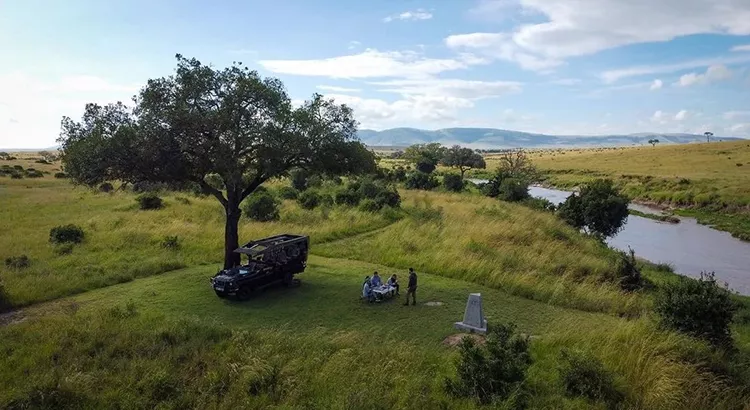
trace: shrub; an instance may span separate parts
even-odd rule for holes
[[[279,203],[268,190],[255,190],[257,191],[250,195],[243,201],[242,206],[243,213],[250,219],[262,222],[274,221],[279,219]]]
[[[335,197],[335,203],[339,205],[356,206],[359,204],[361,197],[359,191],[353,190],[347,188],[336,192]]]
[[[367,199],[362,200],[361,204],[359,205],[359,209],[365,212],[375,212],[379,211],[382,207],[378,202],[373,199],[365,198]]]
[[[16,170],[13,170],[10,174],[11,179],[23,179],[23,173],[20,172]]]
[[[163,202],[161,198],[157,194],[153,193],[145,193],[140,195],[135,199],[138,203],[141,210],[150,210],[159,209],[163,207]]]
[[[23,166],[19,165],[14,165],[13,167],[15,170],[22,171],[24,170]]]
[[[454,174],[446,174],[443,179],[443,185],[446,190],[455,192],[459,192],[463,190],[464,186],[464,182],[460,175]]]
[[[385,206],[396,208],[400,207],[401,202],[401,198],[398,192],[395,188],[385,188],[379,192],[375,199],[381,208]]]
[[[522,204],[532,209],[541,211],[554,212],[556,208],[555,204],[545,198],[535,197],[528,197],[522,201]]]
[[[29,178],[40,178],[44,176],[44,175],[41,171],[31,168],[26,170],[26,176]]]
[[[58,172],[54,174],[54,178],[61,179],[69,178],[68,177],[68,175],[64,172]]]
[[[99,185],[98,189],[101,193],[102,192],[108,193],[114,190],[114,188],[112,184],[108,182],[106,182]]]
[[[27,268],[30,264],[30,260],[27,255],[24,255],[9,257],[5,259],[5,266],[11,269],[22,269]]]
[[[310,175],[307,179],[307,187],[310,188],[318,188],[322,186],[322,182],[323,182],[321,177],[317,175]]]
[[[397,182],[402,182],[406,180],[406,170],[401,166],[397,166],[393,171],[391,175],[392,180],[396,181]]]
[[[436,168],[436,164],[430,161],[426,160],[421,160],[417,162],[415,166],[418,171],[421,172],[428,174],[432,173]]]
[[[731,299],[730,292],[717,284],[714,273],[702,273],[697,280],[680,276],[676,282],[664,285],[655,302],[655,310],[660,317],[661,324],[667,328],[673,329],[708,341],[717,346],[731,346],[731,332],[730,325],[738,308],[737,304]]]
[[[320,204],[321,206],[330,207],[334,205],[334,199],[331,195],[327,194],[321,194],[320,197]]]
[[[596,401],[603,401],[607,403],[609,408],[613,408],[624,399],[624,395],[616,389],[612,373],[607,370],[599,360],[591,355],[580,352],[573,352],[562,350],[560,356],[561,364],[558,370],[564,388],[568,395],[584,397]]]
[[[180,241],[178,236],[174,235],[169,235],[164,237],[160,243],[161,247],[166,249],[175,250],[179,249],[181,246]]]
[[[279,189],[279,197],[283,199],[292,200],[294,200],[298,198],[299,192],[294,188],[290,186],[284,186]]]
[[[485,348],[477,346],[473,338],[465,337],[460,344],[460,358],[457,364],[457,379],[445,379],[445,390],[450,394],[460,397],[471,397],[483,404],[488,404],[497,400],[503,400],[513,397],[518,399],[523,397],[525,375],[532,361],[529,351],[529,340],[514,333],[516,327],[512,324],[500,324],[490,328],[488,334]]]
[[[298,200],[300,206],[304,209],[313,209],[319,205],[321,200],[319,194],[315,191],[304,191],[299,195]]]
[[[505,178],[500,184],[498,188],[498,193],[497,197],[502,200],[510,202],[517,202],[529,198],[528,188],[528,184],[522,180],[514,178]]]
[[[299,191],[305,191],[308,187],[307,179],[308,175],[306,171],[302,169],[295,169],[290,172],[291,186],[295,189]]]
[[[84,232],[82,228],[76,225],[72,224],[60,226],[55,227],[50,230],[50,242],[57,244],[70,243],[81,243],[85,237]]]
[[[366,198],[373,199],[380,193],[383,188],[382,185],[378,184],[370,179],[362,179],[359,183],[358,191],[362,198]]]
[[[406,180],[405,185],[406,189],[415,189],[430,190],[438,186],[438,183],[434,176],[423,172],[417,171],[419,172],[413,172],[409,174]]]
[[[640,271],[637,266],[634,249],[629,248],[629,253],[618,251],[618,258],[616,270],[618,276],[619,284],[622,290],[627,291],[635,291],[641,289],[643,286],[643,279]]]

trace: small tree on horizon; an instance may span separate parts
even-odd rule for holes
[[[486,163],[482,155],[469,148],[462,147],[458,145],[455,145],[446,150],[445,154],[441,161],[443,165],[458,168],[460,172],[461,179],[463,180],[466,171],[470,169],[486,169]]]
[[[710,142],[710,138],[714,136],[715,135],[711,132],[707,132],[709,131],[705,132],[704,133],[705,137],[706,135],[707,142]]]
[[[655,147],[655,145],[659,143],[660,141],[657,139],[650,139],[649,138],[648,143]]]
[[[238,62],[221,70],[202,64],[196,59],[187,59],[178,54],[176,72],[171,76],[150,80],[134,99],[135,108],[131,110],[120,103],[103,106],[88,103],[80,123],[64,116],[60,137],[63,165],[73,181],[92,186],[103,181],[182,183],[193,183],[218,200],[225,210],[224,268],[239,265],[240,255],[233,251],[239,246],[238,225],[241,215],[240,203],[269,179],[286,175],[294,168],[336,174],[372,172],[375,168],[374,155],[356,139],[357,124],[350,108],[316,94],[298,108],[294,108],[282,82],[274,78],[263,78]],[[223,183],[223,190],[207,183],[206,176],[216,174]]]

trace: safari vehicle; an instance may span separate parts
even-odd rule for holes
[[[242,300],[247,299],[253,290],[260,289],[276,283],[282,283],[287,286],[297,285],[300,281],[293,276],[305,270],[309,247],[309,237],[289,234],[283,234],[250,242],[233,251],[248,256],[247,263],[233,268],[220,271],[210,279],[211,285],[216,294],[221,298],[234,298]]]

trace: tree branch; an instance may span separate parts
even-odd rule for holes
[[[221,191],[211,186],[203,180],[198,181],[201,188],[204,192],[209,193],[216,197],[223,206],[227,207],[228,203],[227,199],[226,199]]]

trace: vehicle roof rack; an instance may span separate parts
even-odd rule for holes
[[[308,243],[308,237],[302,235],[282,234],[254,241],[251,241],[241,247],[234,250],[235,253],[246,254],[246,255],[255,256],[268,250],[289,245],[303,242]]]

